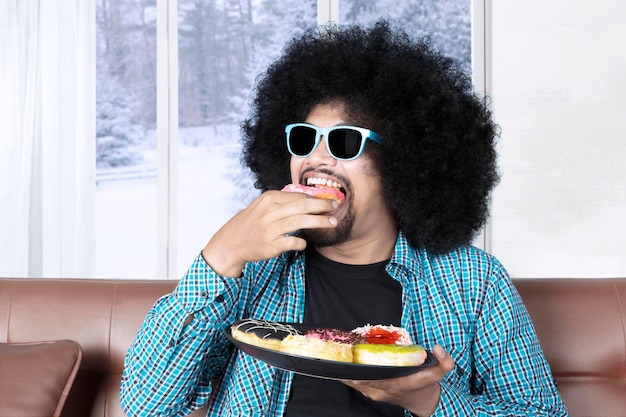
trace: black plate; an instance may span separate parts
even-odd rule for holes
[[[245,343],[234,339],[231,334],[230,327],[223,330],[227,338],[238,348],[247,354],[277,368],[313,377],[328,379],[367,380],[377,380],[401,377],[415,373],[435,365],[438,360],[427,350],[427,356],[425,362],[418,366],[379,366],[340,362],[300,356],[263,348]],[[308,330],[315,329],[320,326],[288,323],[304,334]]]

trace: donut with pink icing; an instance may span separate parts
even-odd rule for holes
[[[351,331],[342,330],[333,328],[316,328],[318,329],[309,330],[305,333],[305,337],[313,339],[319,339],[329,341],[352,344],[362,343],[366,343],[365,337]]]
[[[321,186],[314,187],[298,184],[287,184],[281,191],[289,192],[302,193],[316,198],[331,199],[335,200],[339,204],[341,204],[345,198],[345,196],[339,189],[331,187]]]

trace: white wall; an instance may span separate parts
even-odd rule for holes
[[[521,1],[487,0],[486,29],[487,34],[486,89],[491,98],[496,121],[502,128],[500,158],[503,177],[494,195],[491,223],[488,232],[488,249],[501,260],[513,277],[599,277],[626,276],[626,23],[626,3],[621,0],[574,1],[568,0],[529,0]]]

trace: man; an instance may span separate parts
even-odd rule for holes
[[[450,60],[433,51],[425,40],[414,40],[382,20],[370,29],[332,27],[295,39],[259,82],[251,118],[244,123],[244,162],[252,169],[262,194],[216,232],[172,293],[156,302],[128,353],[121,391],[122,406],[129,415],[184,415],[210,399],[210,416],[294,416],[567,415],[526,311],[503,267],[492,257],[468,244],[486,220],[489,195],[498,178],[495,153],[496,127],[482,101],[472,93],[470,81]],[[248,317],[276,321],[314,323],[323,327],[354,328],[368,323],[401,325],[437,358],[437,365],[408,376],[380,381],[332,381],[281,371],[234,349],[223,335],[223,329],[237,320]],[[289,183],[335,188],[345,196],[343,202],[278,191]]]

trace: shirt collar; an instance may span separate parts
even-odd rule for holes
[[[419,251],[411,246],[403,232],[399,232],[392,257],[387,267],[387,272],[398,281],[402,282],[412,276],[421,277],[421,268],[420,255]]]
[[[399,231],[392,257],[387,265],[386,270],[391,276],[400,281],[413,275],[413,276],[422,277],[422,263],[419,259],[424,255],[423,251],[413,248],[409,243],[404,233]],[[304,251],[293,251],[284,253],[278,256],[284,258],[289,265],[297,264],[300,265],[304,262]]]

